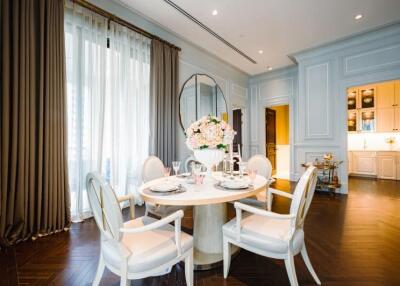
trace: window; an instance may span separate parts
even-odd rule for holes
[[[150,40],[118,24],[111,22],[109,29],[107,19],[81,7],[75,6],[68,2],[65,14],[65,37],[67,76],[68,136],[68,162],[71,197],[71,211],[74,221],[79,221],[90,215],[85,183],[87,173],[95,171],[100,172],[118,194],[135,193],[141,177],[141,167],[143,162],[148,155],[149,129],[149,89],[150,67]]]

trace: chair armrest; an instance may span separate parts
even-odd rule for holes
[[[280,214],[265,210],[255,207],[244,204],[239,202],[234,202],[234,206],[237,211],[238,209],[242,210],[258,215],[275,219],[280,219],[285,220],[289,219],[291,220],[297,217],[296,216],[295,214]]]
[[[135,199],[133,194],[129,194],[127,195],[117,196],[117,199],[118,203],[124,202],[125,201],[129,201],[130,207],[130,215],[131,219],[134,219],[135,217]]]
[[[284,192],[276,189],[270,188],[268,189],[268,193],[276,194],[277,195],[292,199],[293,197],[294,196],[290,193]]]
[[[293,198],[293,195],[289,193],[284,192],[276,189],[270,188],[268,188],[267,193],[267,207],[268,211],[271,211],[272,198],[272,194],[274,194],[285,197],[291,199]]]
[[[164,218],[150,224],[144,226],[132,228],[120,228],[120,232],[129,234],[140,233],[156,229],[164,226],[167,225],[172,222],[175,222],[174,226],[175,228],[175,241],[177,249],[178,255],[179,257],[181,254],[181,219],[183,218],[184,214],[183,210],[179,210]]]
[[[117,196],[117,199],[119,203],[126,201],[128,201],[134,198],[133,194],[129,194],[127,195]]]
[[[294,214],[280,214],[254,207],[239,202],[235,202],[234,205],[236,212],[236,231],[237,239],[240,243],[241,227],[242,210],[258,215],[275,219],[286,220],[290,220],[291,222],[291,229],[289,235],[289,239],[291,239],[295,229],[296,215]]]

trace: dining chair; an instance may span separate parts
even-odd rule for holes
[[[98,173],[89,173],[86,178],[86,186],[90,205],[97,225],[100,231],[101,237],[100,257],[93,285],[98,285],[106,266],[112,272],[121,277],[120,285],[125,286],[130,284],[130,280],[143,278],[162,274],[180,261],[185,261],[185,276],[187,285],[193,285],[193,240],[191,236],[181,231],[181,220],[183,216],[183,211],[178,211],[160,220],[144,216],[123,223],[122,215],[119,203],[114,192]],[[174,221],[174,226],[170,225]]]
[[[258,175],[265,177],[269,183],[266,186],[266,191],[264,192],[258,193],[256,197],[246,198],[240,200],[240,202],[249,205],[265,209],[267,208],[268,200],[267,192],[269,188],[269,184],[272,180],[271,175],[272,177],[272,167],[271,163],[267,157],[261,154],[257,154],[252,156],[247,163],[247,168],[252,170],[256,170]],[[271,204],[272,202],[272,195],[271,197]]]
[[[158,157],[154,156],[149,156],[145,161],[143,165],[142,172],[142,177],[143,183],[145,183],[155,179],[162,178],[164,175],[164,165],[162,161]],[[183,206],[161,205],[153,204],[146,202],[145,203],[146,208],[145,212],[145,216],[148,216],[149,213],[162,218],[166,216],[179,210],[183,210],[186,208]]]
[[[304,222],[312,200],[315,190],[317,176],[315,167],[311,166],[305,172],[300,179],[293,194],[289,194],[272,189],[270,189],[268,195],[270,196],[272,191],[279,196],[284,193],[286,197],[290,197],[291,201],[290,210],[289,214],[280,214],[271,212],[269,204],[269,210],[264,210],[237,202],[234,205],[236,212],[236,217],[223,226],[223,265],[224,278],[227,278],[229,270],[231,257],[230,252],[230,245],[232,244],[257,254],[267,257],[284,260],[290,283],[293,286],[298,285],[294,262],[294,256],[300,253],[309,271],[317,284],[320,285],[321,283],[313,268],[307,253],[304,238]],[[242,217],[242,211],[246,212]]]

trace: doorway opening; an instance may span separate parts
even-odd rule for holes
[[[243,149],[242,132],[242,128],[243,122],[242,118],[243,114],[241,108],[236,108],[238,109],[233,109],[233,128],[236,132],[236,134],[233,141],[233,151],[242,154]]]
[[[265,127],[266,157],[270,160],[272,167],[272,171],[273,177],[288,180],[290,179],[290,154],[289,121],[289,104],[269,107],[265,108]]]

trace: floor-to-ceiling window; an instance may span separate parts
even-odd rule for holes
[[[141,164],[148,155],[149,129],[149,88],[150,66],[150,40],[116,23],[110,22],[105,18],[83,8],[67,2],[65,18],[65,38],[67,73],[68,129],[68,149],[69,179],[71,195],[71,208],[74,221],[79,221],[90,215],[89,207],[87,199],[85,181],[87,173],[93,171],[100,172],[118,194],[134,193],[140,181]]]

